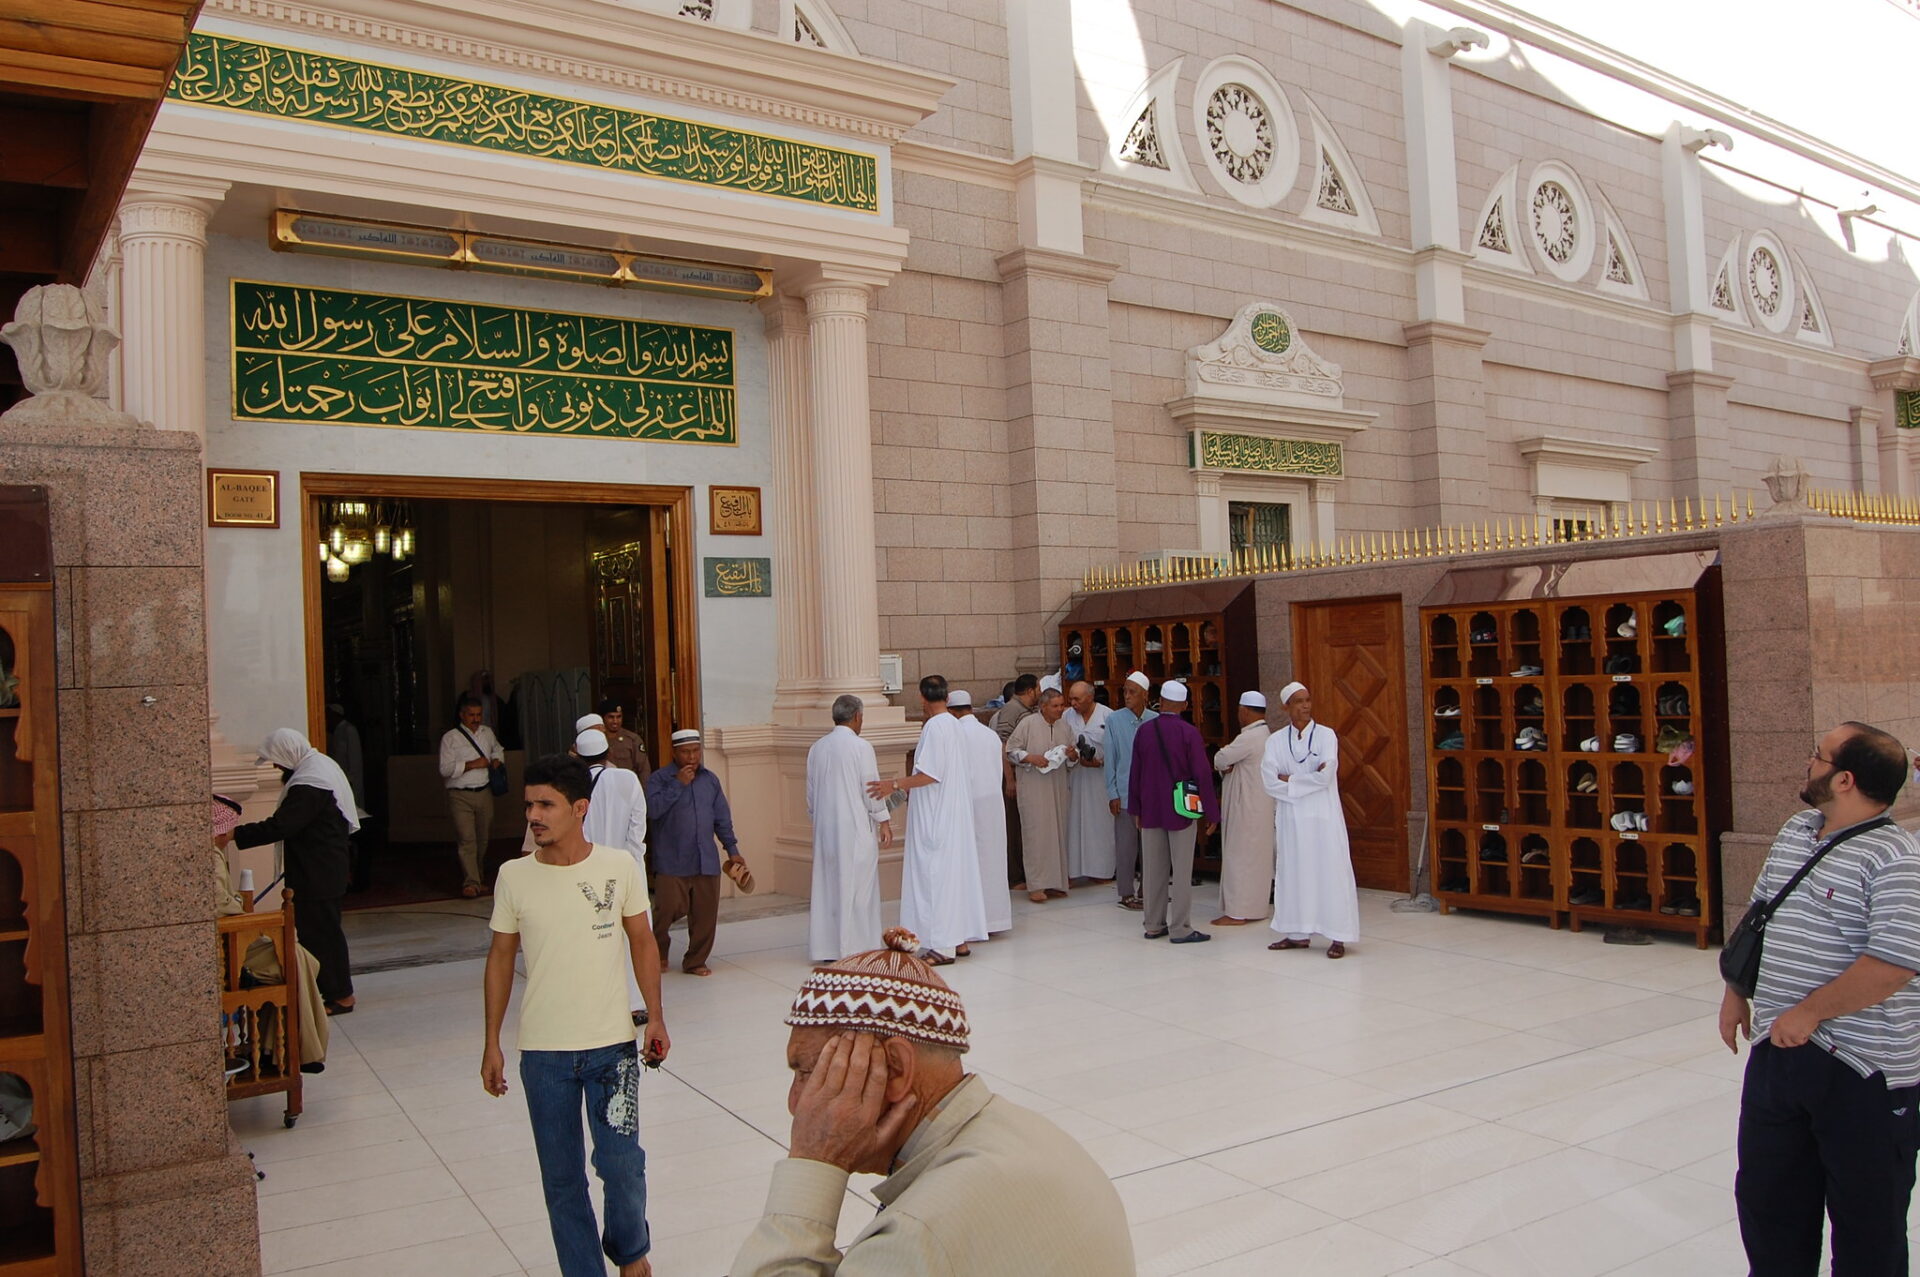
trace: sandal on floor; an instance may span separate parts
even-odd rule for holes
[[[328,1017],[351,1014],[356,1007],[352,1004],[346,1004],[329,1001],[324,1003],[325,1012]]]
[[[1296,940],[1289,938],[1282,939],[1267,946],[1270,951],[1279,951],[1295,949],[1311,949],[1311,940]]]
[[[1343,958],[1346,954],[1345,945],[1341,942],[1336,941],[1331,943],[1327,951],[1326,956],[1330,959],[1338,959]]]
[[[1228,915],[1223,915],[1212,920],[1212,925],[1221,926],[1239,926],[1250,925],[1252,920],[1238,918]]]
[[[966,944],[962,944],[956,948],[955,957],[965,957],[971,955],[971,948]]]
[[[1069,894],[1067,890],[1052,889],[1048,889],[1046,895],[1051,898],[1064,898]]]
[[[1168,929],[1164,928],[1157,931],[1143,932],[1143,938],[1150,940],[1155,940],[1167,937],[1169,933]]]
[[[1128,896],[1118,901],[1118,907],[1131,911],[1142,911],[1144,907],[1141,897],[1137,896]]]
[[[953,965],[955,959],[942,954],[937,951],[929,949],[922,952],[921,959],[931,966]]]
[[[480,894],[480,889],[477,885],[469,884],[462,887],[461,894],[462,898],[471,899],[478,898]]]

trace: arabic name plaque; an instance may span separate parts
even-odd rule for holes
[[[1343,476],[1343,450],[1340,443],[1290,439],[1201,430],[1195,432],[1193,464],[1196,469],[1221,470],[1334,478]]]
[[[235,419],[736,445],[737,441],[734,340],[728,329],[281,284],[233,280],[231,295],[233,365],[232,412]]]
[[[709,532],[714,535],[737,535],[762,536],[761,491],[758,487],[725,486],[715,485],[710,488],[710,511]]]
[[[876,156],[646,112],[196,31],[190,35],[166,96],[181,103],[486,150],[869,213],[879,212],[878,166]]]
[[[209,469],[207,473],[208,487],[207,511],[209,527],[279,528],[278,488],[278,471]]]
[[[705,596],[709,598],[771,598],[771,560],[767,558],[705,558],[704,563]]]

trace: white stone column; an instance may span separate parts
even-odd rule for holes
[[[1455,324],[1465,323],[1462,266],[1467,259],[1460,242],[1454,112],[1451,100],[1448,33],[1415,18],[1407,23],[1403,33],[1402,82],[1406,128],[1412,245],[1415,250],[1417,319]]]
[[[1070,0],[1006,0],[1004,7],[1014,151],[1018,226],[1021,246],[1075,254],[1084,252],[1081,185],[1087,171],[1079,162],[1078,91]]]
[[[770,415],[774,485],[772,502],[775,594],[779,628],[775,716],[779,722],[818,704],[822,686],[822,636],[819,604],[817,547],[819,542],[813,455],[810,348],[806,302],[790,294],[776,293],[760,303],[768,346]]]
[[[122,392],[126,412],[160,428],[191,432],[205,439],[206,425],[205,245],[207,221],[224,187],[208,187],[189,195],[169,189],[146,189],[136,181],[120,208]]]
[[[868,364],[868,313],[871,290],[862,283],[824,280],[806,287],[805,298],[811,380],[812,475],[817,529],[822,693],[851,692],[881,703],[879,672],[878,601]]]

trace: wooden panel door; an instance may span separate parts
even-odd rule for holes
[[[1339,781],[1358,886],[1404,892],[1410,887],[1405,823],[1411,800],[1409,749],[1406,737],[1405,678],[1401,605],[1397,598],[1298,604],[1294,605],[1294,677],[1305,683],[1313,695],[1316,718],[1339,733],[1340,761]]]

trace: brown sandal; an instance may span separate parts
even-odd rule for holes
[[[1287,937],[1281,940],[1270,944],[1266,947],[1271,951],[1279,951],[1297,949],[1311,949],[1311,940],[1295,940]]]
[[[1331,943],[1327,951],[1326,956],[1330,959],[1339,959],[1344,957],[1346,953],[1344,943],[1336,941]]]
[[[956,959],[944,955],[935,950],[924,950],[921,956],[922,960],[931,966],[952,965]]]
[[[956,949],[955,953],[956,957],[965,957],[971,955],[971,950],[968,944],[961,944]]]
[[[1252,920],[1238,918],[1228,915],[1223,915],[1212,920],[1212,925],[1219,926],[1239,926],[1250,925]]]

